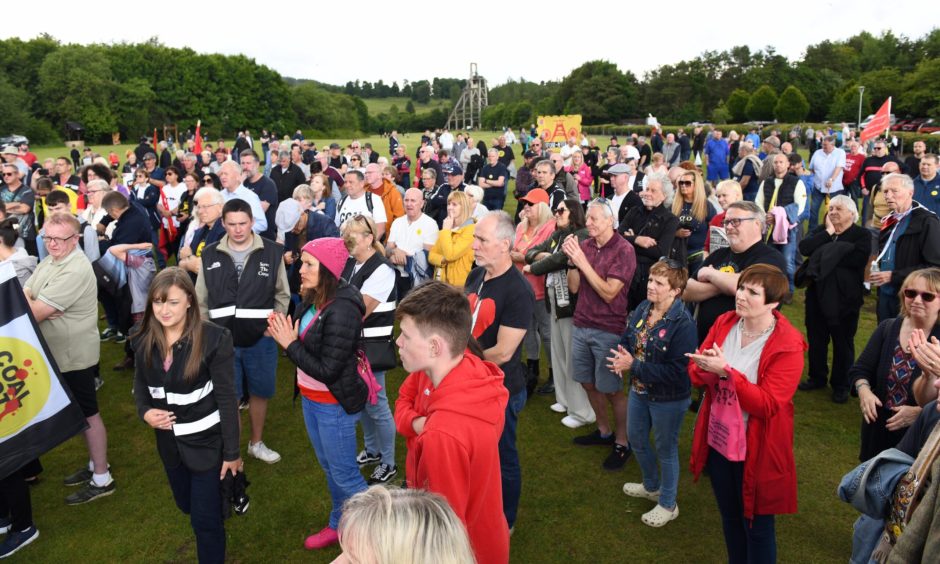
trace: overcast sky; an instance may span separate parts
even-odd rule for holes
[[[243,54],[285,75],[341,85],[350,80],[395,81],[468,76],[470,63],[475,61],[490,87],[521,77],[531,81],[558,80],[587,60],[606,59],[642,78],[643,72],[695,56],[706,50],[719,51],[744,43],[756,51],[772,44],[776,51],[792,60],[801,57],[806,45],[847,38],[864,29],[876,35],[886,30],[917,39],[937,24],[936,12],[926,9],[930,2],[903,0],[752,2],[619,2],[615,0],[558,4],[480,0],[469,2],[389,1],[381,2],[182,2],[168,1],[145,4],[107,1],[69,4],[40,0],[12,3],[4,13],[12,25],[4,26],[0,36],[29,39],[45,32],[66,43],[142,42],[155,35],[165,46],[188,47],[200,53]]]

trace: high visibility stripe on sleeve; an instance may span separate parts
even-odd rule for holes
[[[239,308],[234,311],[235,318],[252,319],[266,319],[273,311],[273,309],[253,309]]]
[[[392,335],[393,330],[393,326],[385,326],[383,327],[378,327],[364,328],[362,335],[365,338],[387,337]]]
[[[393,301],[389,301],[387,302],[383,302],[378,305],[373,311],[373,313],[383,313],[395,311],[396,307],[396,303]]]

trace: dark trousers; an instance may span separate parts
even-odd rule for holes
[[[501,469],[501,478],[504,513],[509,527],[512,528],[516,519],[521,492],[522,480],[521,468],[516,443],[516,434],[519,414],[525,405],[527,396],[525,388],[510,397],[506,409],[504,428],[498,443],[498,447]]]
[[[33,526],[30,492],[23,469],[20,469],[0,480],[0,518],[10,517],[12,527],[12,531],[21,532]]]
[[[849,311],[843,310],[837,324],[831,326],[823,315],[813,286],[807,290],[806,296],[805,319],[809,348],[808,352],[809,368],[808,372],[809,380],[824,384],[828,381],[833,390],[849,390],[848,372],[855,360],[854,338],[858,327],[859,317],[859,310]],[[830,340],[832,343],[833,357],[831,377],[827,361],[827,355]]]
[[[892,290],[885,290],[883,287],[878,289],[878,298],[876,310],[878,323],[888,319],[892,319],[898,316],[900,312],[900,299],[898,295],[899,290],[895,288]]]
[[[771,564],[776,562],[776,545],[774,521],[774,515],[755,515],[752,521],[745,521],[743,503],[743,480],[744,462],[729,462],[725,457],[710,448],[707,463],[710,480],[721,516],[729,564]]]
[[[225,559],[225,533],[221,509],[220,470],[216,469],[204,472],[192,472],[181,463],[176,469],[165,468],[176,504],[183,513],[190,515],[191,525],[196,537],[198,560],[200,564],[215,563],[223,563]]]

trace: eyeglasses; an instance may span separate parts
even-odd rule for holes
[[[44,241],[48,243],[54,243],[57,245],[63,244],[77,236],[77,233],[64,238],[60,238],[45,236]]]
[[[741,223],[745,221],[756,220],[756,217],[748,217],[744,218],[736,218],[724,219],[721,224],[725,227],[731,226],[737,229],[741,224]]]
[[[886,150],[886,147],[881,146],[878,146],[874,147],[874,150],[878,151],[882,150]]]
[[[11,177],[15,176],[16,173],[2,173],[2,176],[5,177]]]
[[[681,180],[676,183],[680,187],[690,187],[694,184],[693,183],[692,181],[687,181]]]
[[[685,268],[685,265],[679,261],[675,259],[663,256],[658,259],[658,262],[663,262],[669,269],[677,270]]]
[[[928,303],[932,302],[937,298],[937,294],[929,292],[919,292],[915,290],[911,289],[904,289],[903,294],[906,299],[913,300],[920,296],[924,303]]]

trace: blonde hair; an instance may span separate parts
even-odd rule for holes
[[[460,206],[461,212],[460,217],[454,223],[453,228],[457,229],[472,216],[472,213],[475,206],[470,197],[466,193],[457,191],[452,191],[448,197],[447,202],[457,201]]]
[[[341,547],[357,562],[439,564],[472,564],[476,562],[466,530],[444,498],[437,494],[422,490],[387,488],[377,484],[349,498],[344,505],[338,529]]]
[[[930,290],[935,293],[940,294],[940,268],[933,267],[913,271],[905,278],[898,293],[900,297],[900,315],[907,318],[910,314],[907,302],[902,293],[911,286],[917,279],[923,279]],[[940,317],[938,317],[938,324],[940,324]]]
[[[715,188],[715,195],[718,191],[725,190],[729,190],[735,193],[737,197],[732,201],[739,201],[743,199],[743,193],[741,185],[738,181],[731,179],[727,179],[719,182]]]
[[[386,255],[384,246],[380,242],[377,233],[377,227],[374,221],[370,216],[363,214],[358,214],[349,218],[343,223],[341,231],[344,235],[348,232],[352,225],[364,221],[366,225],[366,230],[362,233],[373,236],[372,248],[379,254],[384,257]]]
[[[315,195],[313,189],[310,185],[306,184],[300,184],[295,187],[292,194],[292,198],[296,200],[305,199],[312,203],[315,199]]]
[[[693,198],[691,206],[691,213],[694,218],[700,222],[705,220],[708,212],[708,208],[707,197],[702,176],[697,170],[688,170],[679,175],[678,180],[690,175],[693,175]],[[684,201],[681,195],[681,188],[679,188],[677,183],[675,196],[672,206],[672,213],[678,217],[681,213]]]
[[[527,230],[532,223],[530,220],[534,218],[534,225],[535,229],[541,228],[544,224],[553,219],[553,214],[548,205],[542,202],[530,206],[527,217],[522,220],[523,230]]]

